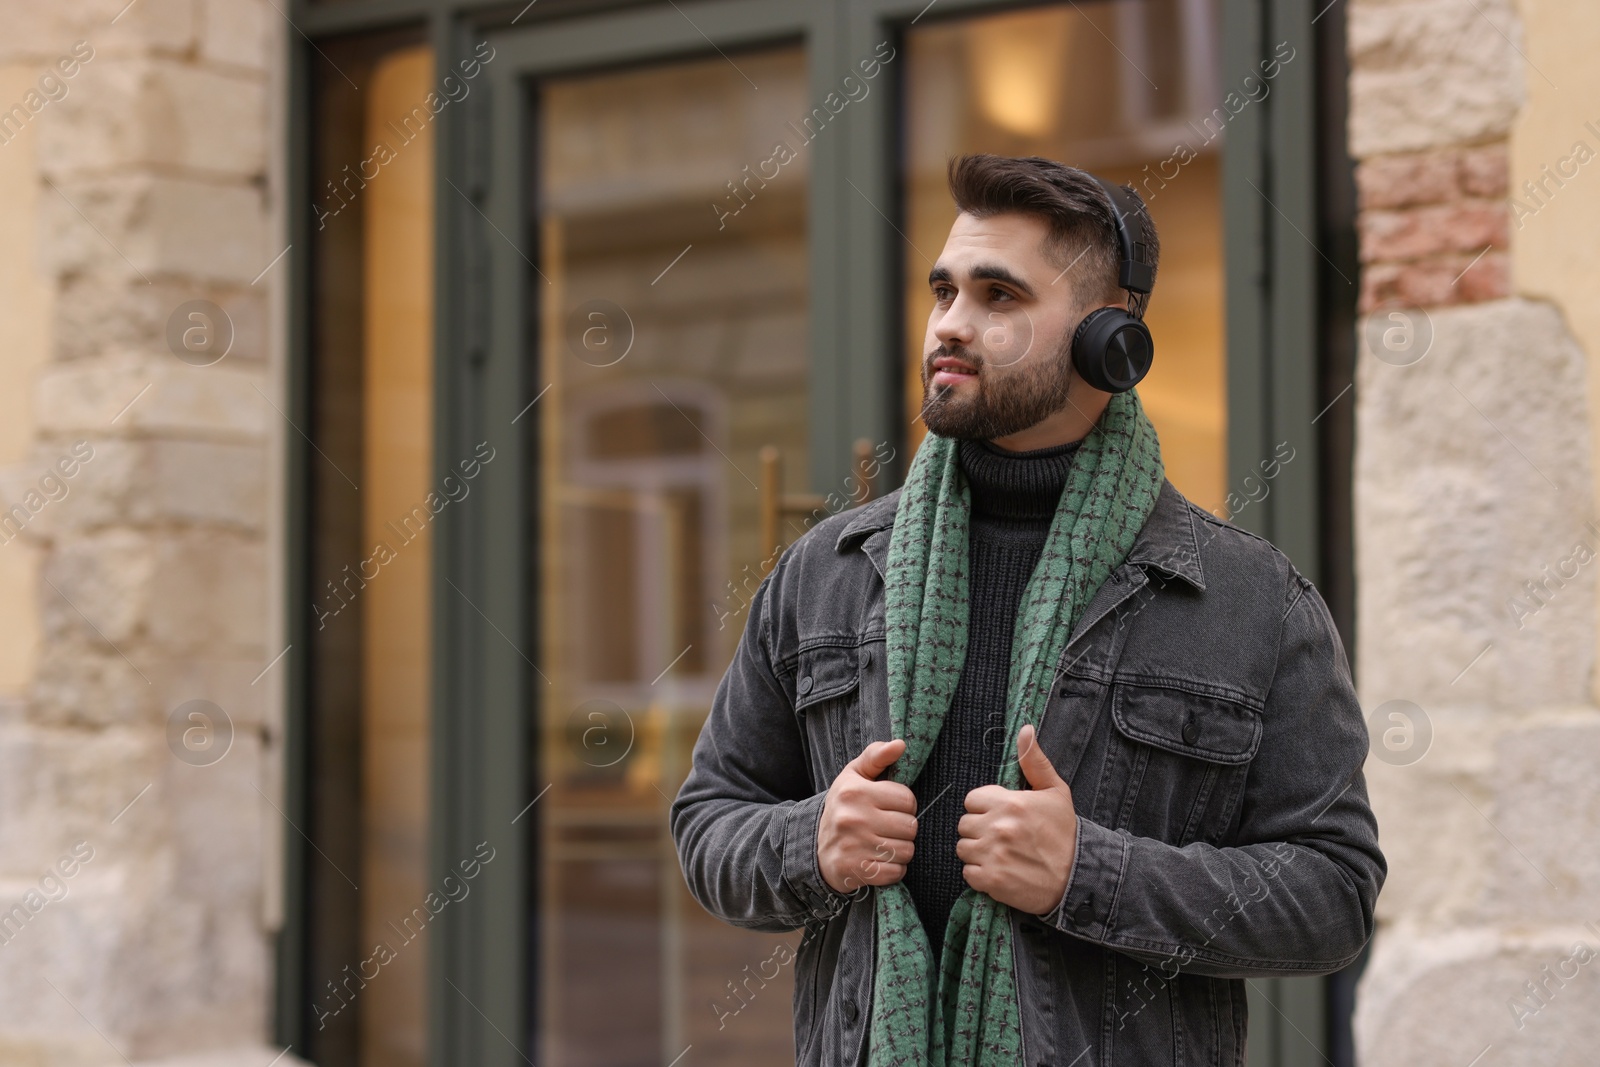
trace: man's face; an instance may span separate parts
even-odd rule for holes
[[[1049,262],[1042,251],[1049,226],[1040,218],[1019,213],[1003,213],[983,219],[960,213],[929,278],[934,300],[922,349],[923,420],[930,431],[944,437],[988,440],[1013,434],[1036,424],[1068,404],[1068,386],[1074,376],[1069,343],[1081,316],[1067,273]]]

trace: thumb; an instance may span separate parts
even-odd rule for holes
[[[875,779],[897,759],[904,753],[906,742],[902,739],[896,739],[885,742],[872,742],[849,765],[861,776],[868,779]]]
[[[1066,785],[1038,744],[1036,729],[1029,723],[1019,731],[1017,747],[1019,766],[1030,785],[1037,790],[1060,788]]]

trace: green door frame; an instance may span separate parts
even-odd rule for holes
[[[434,709],[432,796],[433,867],[441,872],[485,840],[497,850],[467,906],[447,910],[436,924],[430,971],[431,1062],[509,1067],[527,1060],[531,935],[528,890],[535,844],[522,814],[544,785],[532,778],[530,713],[540,680],[524,651],[537,647],[531,601],[536,498],[537,383],[528,355],[537,326],[528,295],[539,253],[530,206],[529,81],[543,75],[803,39],[814,101],[886,38],[900,51],[902,29],[916,20],[1020,7],[1012,0],[747,0],[680,0],[675,4],[547,0],[537,6],[484,0],[297,0],[290,70],[291,116],[291,400],[297,420],[309,410],[306,251],[311,239],[308,70],[321,60],[312,42],[329,35],[427,23],[441,73],[488,39],[497,52],[470,97],[440,115],[436,180],[435,469],[439,478],[484,439],[498,449],[479,489],[437,523],[434,564]],[[1224,91],[1287,39],[1304,59],[1284,65],[1268,96],[1231,120],[1223,150],[1228,356],[1228,485],[1237,489],[1287,439],[1296,457],[1239,522],[1277,542],[1312,580],[1320,579],[1320,457],[1316,438],[1319,253],[1308,236],[1318,233],[1313,16],[1304,6],[1222,0]],[[809,194],[812,380],[812,489],[838,484],[850,471],[849,441],[902,439],[897,92],[884,84],[856,103],[839,135],[816,138]],[[1252,982],[1251,1067],[1307,1067],[1322,1060],[1326,1029],[1320,979]],[[286,846],[286,920],[280,939],[279,1035],[286,1044],[300,1044],[302,906],[299,896],[307,846],[293,839]],[[290,641],[299,642],[306,628],[304,467],[309,450],[296,439],[290,450]],[[304,808],[305,675],[291,662],[286,811],[294,819]]]

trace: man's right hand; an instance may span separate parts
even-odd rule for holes
[[[837,892],[848,894],[866,885],[881,886],[900,882],[913,853],[917,826],[915,797],[910,788],[900,783],[875,780],[905,751],[904,739],[870,743],[835,779],[826,796],[818,834],[819,867],[826,883]]]

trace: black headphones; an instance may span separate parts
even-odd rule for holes
[[[1148,372],[1153,361],[1153,339],[1143,320],[1144,308],[1153,287],[1154,270],[1146,258],[1149,217],[1141,202],[1123,188],[1090,174],[1105,191],[1111,203],[1120,249],[1119,286],[1129,292],[1129,308],[1103,307],[1090,312],[1079,325],[1072,340],[1072,360],[1079,374],[1092,388],[1118,394],[1134,387]],[[1139,219],[1141,233],[1136,240],[1129,224],[1129,216]]]

